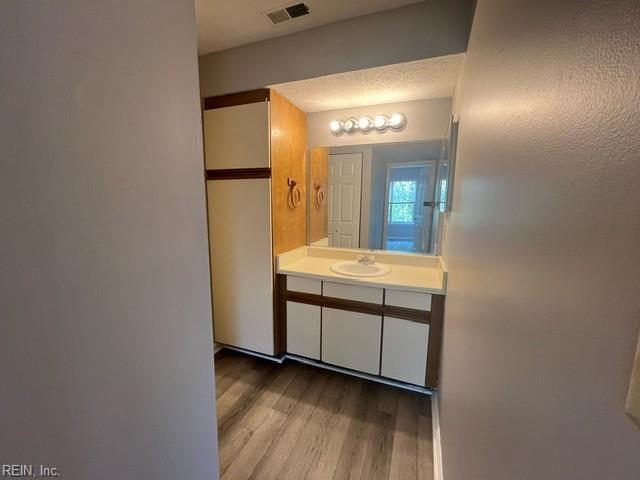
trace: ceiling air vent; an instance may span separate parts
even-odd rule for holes
[[[308,6],[303,3],[296,4],[281,8],[276,10],[265,12],[265,14],[273,24],[279,24],[290,20],[296,18],[306,15],[310,13]]]
[[[295,18],[309,14],[309,7],[303,3],[299,3],[285,8],[286,12],[288,13],[291,18]]]
[[[266,13],[267,17],[271,20],[273,24],[277,24],[290,20],[290,18],[286,11],[283,9],[282,9]]]

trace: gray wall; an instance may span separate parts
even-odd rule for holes
[[[217,479],[217,453],[206,222],[193,1],[175,0],[89,2],[82,0],[55,2],[23,0],[0,2],[0,344],[0,416],[0,463],[41,463],[59,467],[65,479]]]
[[[430,0],[421,3],[341,21],[281,37],[204,55],[199,59],[201,91],[202,97],[240,91],[281,83],[326,75],[464,52],[467,44],[471,19],[471,0]]]
[[[636,1],[480,0],[455,105],[461,119],[453,209],[446,237],[444,256],[449,271],[444,338],[441,407],[444,471],[446,480],[498,479],[633,480],[640,478],[640,431],[623,412],[640,320],[640,4]]]

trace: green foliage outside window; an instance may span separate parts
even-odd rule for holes
[[[388,220],[392,223],[414,223],[414,216],[416,197],[416,181],[390,181],[389,198],[389,205]]]

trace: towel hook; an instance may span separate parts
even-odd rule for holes
[[[314,183],[313,185],[314,191],[315,189],[314,202],[316,208],[320,208],[324,205],[325,201],[325,195],[324,193],[321,189],[321,184]]]
[[[288,202],[291,207],[295,209],[300,205],[301,201],[301,195],[300,191],[297,186],[297,182],[288,176],[287,180],[287,184],[289,187],[288,198]]]

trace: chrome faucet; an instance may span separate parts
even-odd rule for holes
[[[360,264],[367,265],[371,265],[375,264],[375,256],[373,255],[359,255],[357,258],[357,262]]]

